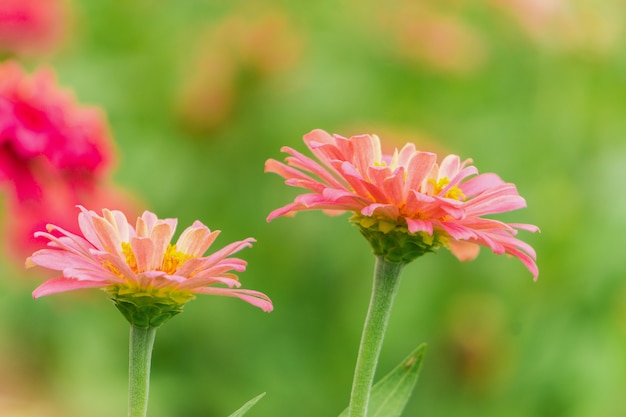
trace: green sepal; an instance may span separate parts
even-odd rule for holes
[[[422,366],[427,346],[424,342],[418,346],[415,350],[388,374],[373,386],[368,409],[368,417],[399,417],[402,413],[413,391],[418,379]],[[347,417],[349,409],[347,409],[338,417]]]
[[[355,215],[349,220],[358,225],[361,233],[369,242],[375,255],[384,257],[388,262],[395,263],[402,263],[407,264],[428,252],[433,252],[443,244],[437,232],[432,235],[422,232],[411,234],[405,224],[398,224],[386,219],[380,219],[358,215]]]
[[[170,319],[183,311],[183,307],[186,302],[194,298],[193,293],[183,297],[178,293],[175,300],[171,297],[158,297],[148,294],[124,293],[115,287],[105,289],[114,304],[131,325],[141,328],[157,328],[161,326]]]
[[[228,417],[238,417],[242,416],[250,409],[264,396],[266,396],[264,392],[245,403],[240,409],[236,411]]]

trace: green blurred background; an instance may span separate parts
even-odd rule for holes
[[[25,61],[29,69],[45,63],[56,69],[60,84],[75,91],[80,102],[101,106],[107,114],[120,156],[114,179],[161,217],[178,217],[180,230],[196,219],[221,232],[217,247],[251,236],[259,242],[240,254],[250,265],[240,277],[244,287],[265,292],[273,299],[276,310],[269,315],[234,299],[204,296],[186,305],[185,312],[158,331],[153,361],[149,414],[153,417],[225,417],[261,391],[268,393],[248,416],[337,416],[347,404],[361,326],[368,303],[373,260],[366,242],[344,216],[330,218],[318,211],[265,223],[268,212],[291,201],[298,191],[286,187],[278,176],[262,173],[266,158],[282,158],[279,148],[286,144],[304,152],[301,136],[316,127],[340,134],[376,133],[392,147],[414,140],[420,149],[471,157],[481,172],[494,172],[517,185],[529,208],[500,218],[539,225],[543,233],[519,236],[537,249],[540,275],[537,283],[519,261],[483,251],[477,260],[462,264],[446,251],[420,258],[405,269],[377,373],[382,376],[422,341],[430,345],[420,380],[404,415],[438,417],[589,417],[626,415],[626,267],[623,242],[626,223],[626,52],[621,23],[626,15],[619,1],[532,2],[451,0],[427,2],[351,0],[310,2],[174,1],[139,0],[125,1],[75,0],[65,45],[51,57]],[[110,417],[126,415],[128,324],[98,290],[69,293],[33,301],[29,293],[45,278],[41,271],[22,271],[22,261],[5,257],[0,284],[0,414],[10,416]]]

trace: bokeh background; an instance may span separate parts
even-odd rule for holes
[[[240,278],[244,287],[266,292],[274,301],[275,311],[267,315],[235,299],[200,297],[158,332],[153,361],[149,414],[154,417],[225,417],[254,395],[267,392],[249,416],[337,416],[347,405],[355,357],[370,290],[373,259],[367,244],[345,216],[330,218],[316,211],[266,223],[265,216],[297,195],[278,176],[262,173],[265,159],[280,158],[283,144],[304,151],[301,136],[316,127],[341,134],[377,133],[390,148],[413,140],[420,149],[471,157],[481,172],[494,172],[517,185],[529,208],[499,218],[540,225],[543,233],[520,235],[537,249],[540,278],[536,283],[519,261],[483,251],[477,260],[462,264],[444,250],[417,260],[405,269],[377,374],[382,377],[419,343],[428,342],[429,349],[420,380],[404,415],[438,417],[589,417],[626,415],[626,268],[624,236],[626,225],[626,41],[624,4],[617,0],[566,0],[322,1],[318,2],[246,1],[67,0],[53,44],[33,51],[7,53],[31,71],[41,66],[53,67],[62,86],[74,91],[79,101],[100,107],[106,114],[118,150],[114,181],[160,217],[177,217],[181,229],[196,219],[222,232],[216,246],[251,236],[259,241],[240,255],[250,263]],[[8,416],[108,417],[126,415],[128,324],[99,291],[84,291],[32,300],[30,292],[48,276],[41,270],[24,270],[21,257],[12,255],[10,240],[4,244],[0,284],[0,414]],[[5,212],[4,225],[15,221]]]

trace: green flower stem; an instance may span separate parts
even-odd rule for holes
[[[375,372],[391,309],[398,287],[400,275],[405,263],[393,263],[388,261],[382,256],[377,256],[376,261],[373,286],[368,313],[364,325],[355,371],[353,382],[348,417],[366,417]]]
[[[131,324],[130,333],[129,368],[129,408],[128,417],[145,417],[147,413],[148,400],[149,394],[150,374],[151,358],[157,327],[138,327]]]

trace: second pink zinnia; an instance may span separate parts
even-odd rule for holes
[[[460,260],[470,260],[478,255],[479,246],[487,246],[495,253],[515,256],[537,277],[536,253],[531,246],[515,237],[518,230],[537,231],[537,226],[525,224],[509,224],[482,216],[517,210],[526,206],[526,202],[518,193],[514,184],[505,182],[494,173],[479,174],[469,159],[462,162],[457,155],[448,155],[438,164],[436,154],[418,151],[410,142],[392,155],[383,155],[379,138],[374,135],[363,135],[347,138],[316,129],[304,136],[304,142],[319,161],[314,160],[286,146],[281,149],[289,155],[284,163],[271,159],[266,162],[265,170],[282,176],[287,184],[310,191],[296,197],[293,202],[272,212],[268,217],[268,221],[283,215],[292,215],[299,211],[321,209],[332,214],[350,211],[356,213],[351,220],[360,226],[361,231],[370,242],[376,255],[385,257],[390,262],[405,263],[440,246],[448,247]]]

